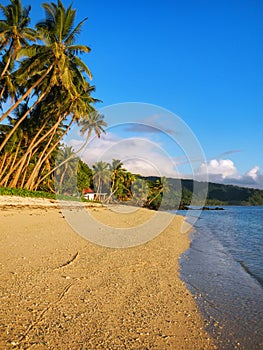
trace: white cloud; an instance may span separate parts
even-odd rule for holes
[[[122,139],[109,132],[99,139],[95,137],[88,143],[81,155],[81,158],[90,166],[99,161],[103,161],[111,163],[113,158],[121,160],[128,171],[146,176],[157,176],[178,177],[174,160],[167,154],[160,144],[151,141],[145,138],[132,138]],[[80,147],[81,141],[72,138],[68,144],[76,149]]]
[[[103,161],[111,163],[113,159],[118,159],[122,161],[126,169],[132,173],[139,174],[146,176],[163,176],[177,178],[193,178],[193,174],[178,172],[178,167],[186,161],[182,162],[181,157],[175,158],[171,158],[162,147],[160,143],[154,142],[142,137],[130,138],[124,139],[108,131],[106,135],[102,135],[100,139],[95,136],[89,142],[81,154],[81,158],[90,166],[99,161]],[[244,174],[241,174],[234,163],[231,159],[213,159],[206,163],[202,163],[194,173],[196,180],[206,181],[208,175],[208,181],[218,183],[231,184],[239,186],[263,189],[263,174],[258,166],[255,166]],[[79,149],[84,142],[73,138],[67,144],[73,146],[75,150]]]
[[[258,166],[255,166],[244,174],[240,173],[232,160],[228,159],[221,159],[219,160],[215,159],[211,159],[208,163],[204,163],[199,167],[198,172],[198,179],[201,180],[203,179],[205,174],[208,174],[208,178],[210,182],[229,184],[246,187],[251,187],[256,188],[263,189],[263,174]]]
[[[260,168],[257,166],[254,167],[246,173],[246,176],[252,178],[253,180],[257,180],[258,178],[258,176],[259,178],[261,174],[260,173]]]
[[[222,179],[222,180],[228,177],[234,177],[238,176],[238,172],[232,160],[228,159],[222,159],[218,160],[216,159],[212,159],[207,163],[203,163],[198,170],[197,173],[202,176],[203,174],[207,173],[210,177],[215,178]]]

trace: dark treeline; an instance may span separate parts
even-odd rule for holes
[[[194,204],[201,204],[204,198],[203,194],[201,193],[198,199],[198,192],[202,192],[202,190],[207,188],[207,196],[204,204],[213,206],[222,205],[263,205],[263,190],[256,189],[215,183],[207,183],[195,181],[197,188],[197,197],[194,201]],[[162,205],[167,208],[169,208],[174,205],[178,206],[178,197],[181,191],[181,197],[180,204],[185,206],[190,205],[193,198],[194,180],[186,179],[174,179],[168,178],[167,181],[169,185],[169,194],[166,195],[164,199],[166,201]],[[155,181],[159,178],[153,177],[148,177],[147,180]]]
[[[78,196],[82,193],[84,189],[90,188],[99,193],[106,193],[106,202],[120,202],[152,209],[177,209],[184,206],[195,205],[199,206],[210,205],[263,205],[263,191],[258,189],[247,188],[230,185],[200,182],[184,179],[177,179],[162,177],[144,177],[139,174],[134,174],[125,169],[122,162],[117,159],[113,159],[111,163],[100,161],[92,165],[91,168],[77,156],[68,162],[60,167],[55,173],[55,186],[57,194]],[[63,147],[66,159],[72,151],[71,148],[65,146]]]

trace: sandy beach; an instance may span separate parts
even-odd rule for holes
[[[216,349],[214,342],[204,329],[204,321],[197,308],[194,298],[179,277],[179,257],[190,245],[188,234],[179,233],[184,218],[179,216],[174,217],[170,225],[157,237],[144,244],[126,249],[110,248],[97,245],[80,236],[70,227],[56,202],[48,200],[20,199],[5,196],[0,199],[1,212],[0,217],[0,274],[1,282],[0,297],[1,301],[0,320],[0,349],[106,349],[138,349],[142,350],[151,349],[163,350],[168,349]],[[129,227],[139,225],[154,214],[144,208],[131,213],[116,213],[112,208],[92,207],[87,210],[98,220],[113,227]]]

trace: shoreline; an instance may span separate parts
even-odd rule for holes
[[[90,208],[95,207],[104,207],[103,204],[90,202],[67,201],[63,200],[57,200],[45,198],[25,197],[5,195],[0,195],[0,209],[11,208],[29,208],[34,209],[49,208],[60,209],[62,205],[65,208],[88,207]]]
[[[207,328],[217,340],[218,348],[226,350],[237,348],[241,350],[252,349],[262,349],[263,343],[262,331],[263,323],[263,308],[262,303],[263,293],[262,284],[259,277],[263,274],[257,274],[254,269],[261,260],[260,249],[260,239],[262,235],[262,208],[252,207],[236,207],[219,214],[210,214],[204,213],[196,228],[196,233],[189,249],[181,261],[183,275],[182,276],[190,290],[196,297],[199,308],[207,321]],[[259,246],[257,246],[257,236],[259,240]]]
[[[190,241],[189,234],[180,234],[183,217],[179,216],[174,217],[172,222],[161,234],[145,244],[125,249],[103,247],[90,242],[79,236],[68,224],[54,202],[35,209],[31,205],[42,205],[34,198],[34,204],[27,204],[22,200],[14,205],[0,202],[1,209],[0,220],[1,233],[0,260],[0,275],[3,282],[0,294],[1,300],[1,325],[0,348],[20,348],[35,347],[39,349],[158,349],[216,349],[214,342],[205,330],[205,323],[192,295],[180,277],[179,257],[189,248]],[[142,208],[132,213],[117,214],[110,208],[92,207],[88,209],[99,221],[118,227],[127,227],[138,224],[152,215],[151,211]],[[9,205],[4,210],[3,205]]]

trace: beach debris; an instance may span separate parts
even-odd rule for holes
[[[70,265],[71,264],[76,260],[79,255],[79,252],[77,252],[72,258],[68,260],[64,263],[53,270],[57,270],[65,267]]]

